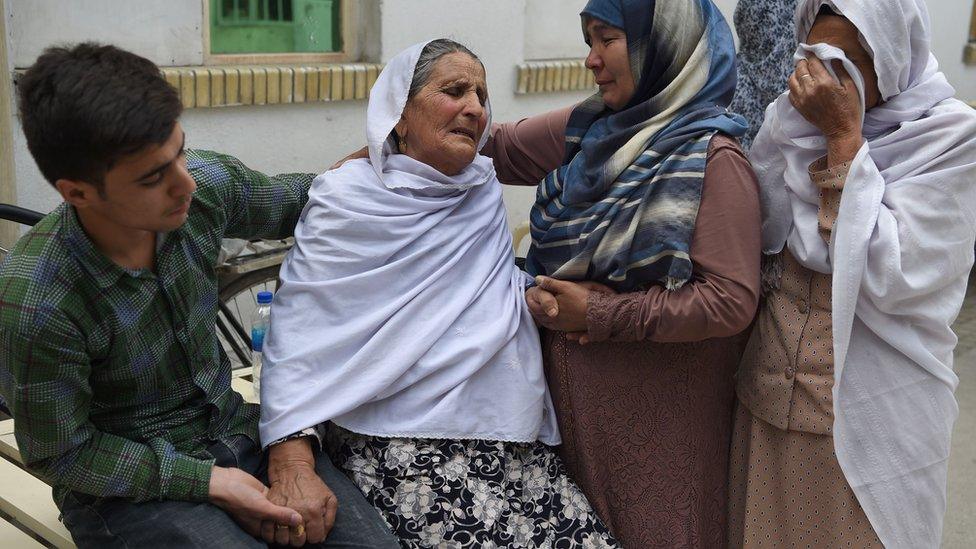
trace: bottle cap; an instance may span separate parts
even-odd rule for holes
[[[271,304],[273,297],[273,293],[269,291],[261,291],[257,293],[257,304]]]

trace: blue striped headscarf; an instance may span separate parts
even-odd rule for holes
[[[585,24],[589,16],[625,30],[630,64],[636,86],[634,96],[621,111],[610,111],[598,93],[580,104],[571,114],[566,131],[566,155],[563,166],[549,174],[538,188],[537,199],[530,215],[532,242],[527,259],[528,272],[569,280],[590,280],[604,283],[620,291],[631,291],[659,283],[676,290],[693,276],[689,252],[700,201],[708,144],[717,131],[739,138],[747,130],[744,118],[727,112],[736,84],[735,53],[732,34],[717,7],[709,0],[590,0],[581,14]]]

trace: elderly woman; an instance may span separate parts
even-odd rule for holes
[[[305,509],[303,515],[321,514],[320,507],[302,505],[303,494],[328,490],[310,473],[314,428],[326,422],[324,441],[335,463],[355,481],[405,545],[412,547],[519,547],[564,546],[604,547],[616,545],[550,447],[560,441],[543,373],[538,334],[523,298],[527,277],[515,267],[499,183],[489,158],[477,155],[487,138],[490,110],[483,65],[467,48],[448,40],[436,40],[406,49],[390,61],[372,89],[367,112],[368,159],[353,160],[317,178],[296,233],[296,244],[281,269],[282,286],[275,299],[262,379],[261,440],[273,441],[270,453],[271,498]]]
[[[957,414],[952,356],[957,339],[950,327],[962,304],[972,263],[976,224],[976,113],[957,100],[929,50],[929,19],[923,1],[800,0],[796,13],[796,33],[801,42],[788,92],[771,104],[751,152],[764,193],[763,251],[773,255],[764,267],[765,301],[741,366],[730,478],[730,546],[735,547],[842,547],[936,548],[941,544],[950,431]]]
[[[548,329],[544,342],[547,375],[563,440],[560,455],[601,517],[625,547],[721,547],[725,543],[727,467],[734,398],[733,378],[759,298],[760,212],[756,179],[735,138],[745,131],[743,120],[726,112],[736,83],[732,35],[717,9],[710,1],[592,0],[582,12],[584,38],[591,48],[587,61],[601,92],[576,107],[497,127],[490,147],[502,182],[536,184],[547,170],[553,170],[540,185],[532,217],[532,242],[527,264],[557,300],[541,303],[542,290],[531,289],[529,296]],[[619,294],[607,294],[581,282],[594,281],[613,287]]]

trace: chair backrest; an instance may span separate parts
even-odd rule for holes
[[[0,203],[0,220],[4,220],[28,226],[33,226],[43,218],[44,214],[36,211],[9,204]],[[0,245],[0,258],[11,251]]]

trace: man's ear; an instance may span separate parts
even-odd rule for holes
[[[93,185],[84,181],[67,179],[60,179],[55,182],[55,186],[57,190],[61,195],[64,201],[69,203],[76,208],[85,208],[91,205],[93,201],[99,198],[98,189]]]

